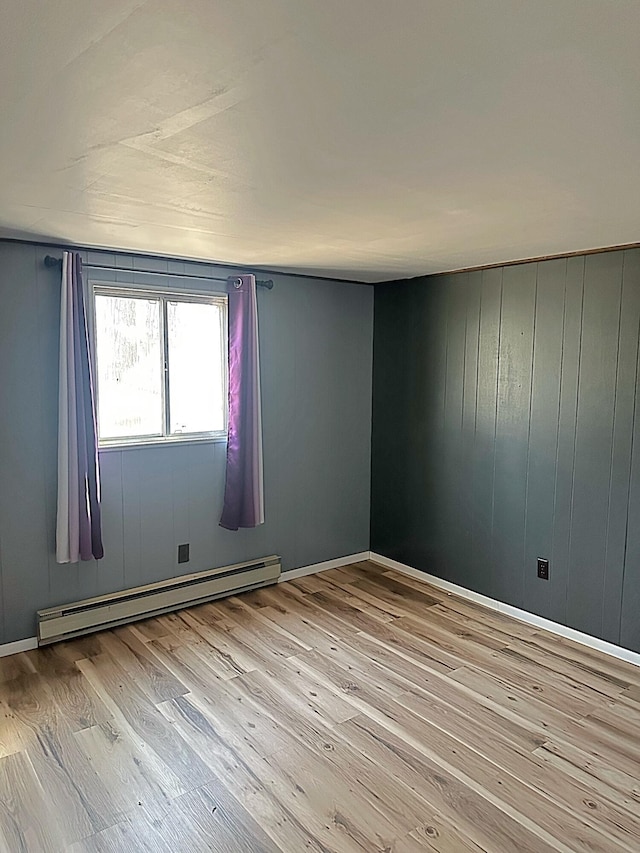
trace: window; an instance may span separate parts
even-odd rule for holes
[[[226,297],[181,293],[132,290],[95,285],[94,290],[94,307],[98,432],[100,446],[217,438],[226,435],[227,405]]]

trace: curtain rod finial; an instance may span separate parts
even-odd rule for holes
[[[44,265],[49,268],[58,267],[61,265],[61,259],[55,257],[50,255],[46,255],[44,259]]]

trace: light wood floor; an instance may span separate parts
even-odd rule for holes
[[[359,564],[0,661],[0,850],[5,851],[190,851],[321,853],[445,851],[449,853],[551,851],[640,851],[640,670],[371,564]]]

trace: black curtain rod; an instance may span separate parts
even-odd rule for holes
[[[210,281],[227,282],[232,276],[224,278],[220,277],[204,276],[172,272],[166,272],[147,270],[135,270],[107,265],[93,264],[83,264],[89,269],[125,273],[138,273],[146,275],[157,275],[165,277],[188,278],[203,281]],[[45,266],[49,268],[60,267],[62,263],[62,259],[47,254],[44,259]],[[256,285],[270,290],[275,285],[272,279],[266,280],[256,280]]]

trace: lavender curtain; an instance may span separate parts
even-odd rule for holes
[[[229,279],[227,287],[229,332],[228,337],[229,387],[228,403],[229,411],[225,496],[220,526],[228,529],[252,528],[264,522],[262,439],[256,283],[253,274]]]
[[[99,559],[103,557],[101,526],[99,474],[94,396],[80,255],[64,251],[62,265],[59,378],[58,483],[56,557],[58,563],[74,563],[80,560]]]

